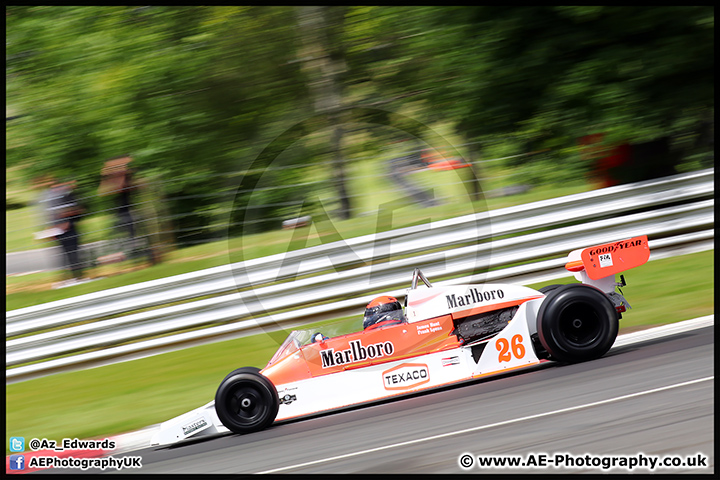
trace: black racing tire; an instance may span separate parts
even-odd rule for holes
[[[242,367],[237,369],[236,369],[228,374],[229,375],[226,375],[223,381],[232,376],[239,373],[252,373],[259,374],[261,370],[260,368],[254,367]]]
[[[256,367],[244,367],[231,372],[221,383],[215,395],[215,408],[219,418],[225,427],[235,433],[242,434],[258,431],[266,428],[272,424],[276,417],[279,409],[279,400],[276,389],[270,380],[259,372]]]
[[[618,315],[610,299],[600,290],[592,286],[581,284],[570,284],[555,288],[548,292],[539,310],[537,320],[537,330],[540,341],[552,360],[570,363],[586,361],[601,357],[611,348],[617,336],[619,327]]]
[[[539,288],[541,289],[537,290],[546,295],[551,291],[563,286],[563,284],[552,284]]]

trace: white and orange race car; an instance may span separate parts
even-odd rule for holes
[[[405,300],[405,312],[390,325],[337,336],[332,335],[332,326],[323,326],[322,333],[312,330],[292,331],[264,369],[243,367],[228,374],[217,389],[214,401],[162,424],[151,440],[151,445],[165,445],[204,435],[227,432],[248,433],[266,428],[274,422],[316,414],[489,376],[550,361],[573,363],[599,358],[609,350],[617,337],[621,315],[630,305],[616,288],[625,285],[624,276],[616,283],[616,274],[646,263],[650,253],[646,235],[574,251],[569,254],[566,267],[582,283],[548,286],[539,290],[517,285],[495,284],[432,286],[419,269],[415,269]]]

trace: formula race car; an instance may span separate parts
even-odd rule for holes
[[[616,274],[646,263],[650,253],[646,235],[574,251],[568,255],[566,267],[582,283],[548,286],[538,290],[516,285],[496,284],[433,286],[419,269],[415,269],[405,300],[405,310],[390,298],[400,311],[388,322],[375,324],[358,332],[335,335],[331,326],[322,326],[322,332],[310,330],[292,331],[263,370],[252,367],[239,368],[228,374],[218,387],[214,401],[162,424],[151,440],[151,445],[165,445],[200,436],[225,432],[248,433],[266,428],[274,422],[301,417],[488,376],[549,361],[572,363],[600,358],[611,348],[617,336],[621,314],[631,307],[617,288],[625,285],[624,276],[616,283]],[[367,311],[391,311],[371,304]]]

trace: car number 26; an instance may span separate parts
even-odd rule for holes
[[[499,352],[498,362],[510,362],[513,356],[517,359],[522,359],[525,355],[525,348],[522,343],[523,339],[522,335],[516,334],[511,339],[509,343],[506,338],[499,338],[496,342],[496,348]]]

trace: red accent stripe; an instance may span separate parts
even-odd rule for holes
[[[412,307],[416,307],[420,304],[424,303],[446,293],[448,293],[443,288],[443,290],[432,292],[429,295],[418,298],[417,297],[411,301],[409,301],[408,306]]]
[[[574,261],[568,262],[565,266],[565,267],[568,271],[575,272],[579,272],[585,269],[583,262],[581,261],[583,260],[576,260],[578,261]]]

